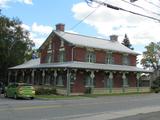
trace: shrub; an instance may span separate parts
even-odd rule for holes
[[[85,94],[91,94],[92,90],[92,88],[91,87],[87,87],[85,91]]]
[[[151,87],[151,91],[157,93],[159,93],[160,91],[160,75],[159,78],[158,76],[154,82],[153,80],[153,83]]]
[[[38,87],[36,90],[36,95],[46,95],[57,94],[57,92],[55,88],[51,87],[46,88],[44,87]]]

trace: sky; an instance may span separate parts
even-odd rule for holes
[[[123,11],[119,11],[108,8],[104,6],[93,3],[88,5],[84,0],[0,0],[0,9],[2,9],[2,13],[10,18],[17,17],[23,22],[22,27],[30,32],[30,38],[34,41],[37,48],[45,41],[47,37],[51,32],[53,30],[55,30],[55,25],[58,23],[65,23],[65,31],[74,33],[81,34],[109,39],[109,36],[114,34],[118,35],[118,39],[121,44],[125,34],[127,34],[130,41],[133,46],[135,51],[141,53],[145,50],[145,46],[152,42],[159,42],[159,34],[160,22],[156,20],[151,19],[135,15]],[[160,0],[138,0],[131,4],[134,4],[134,6],[125,2],[130,0],[100,0],[112,5],[116,6],[145,15],[156,18],[160,20],[160,14]],[[138,58],[139,59],[143,58],[141,54]],[[143,9],[135,6],[135,5],[143,7]]]

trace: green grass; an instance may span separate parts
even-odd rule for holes
[[[79,95],[75,96],[77,95],[73,96],[69,96],[57,95],[36,95],[35,99],[36,98],[41,99],[46,99],[51,100],[54,99],[52,100],[66,99],[79,99],[90,98],[94,98],[106,96],[122,96],[133,95],[137,95],[148,94],[152,92],[140,92],[142,93],[138,92],[140,93],[134,92],[136,93],[119,93],[105,94],[89,94],[81,95],[77,96]]]

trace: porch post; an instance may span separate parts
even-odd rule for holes
[[[112,85],[113,81],[113,73],[111,72],[109,72],[109,93],[112,93],[112,89],[113,83]]]
[[[32,70],[31,77],[32,82],[31,80],[32,85],[34,85],[34,79],[35,73],[34,75],[34,70]]]
[[[25,77],[24,69],[22,72],[22,78],[23,82],[25,82],[24,75]]]
[[[14,80],[15,84],[17,80],[17,71],[15,71],[15,82]]]
[[[71,74],[69,69],[67,69],[67,96],[71,95],[70,94],[70,74]]]
[[[139,83],[140,73],[137,73],[136,77],[137,79],[137,91],[138,93],[140,88]]]
[[[125,92],[125,88],[126,82],[125,84],[126,80],[126,75],[124,71],[122,77],[123,81],[123,85],[122,90],[124,94]]]
[[[95,74],[94,76],[94,71],[91,71],[91,75],[90,73],[91,79],[91,85],[90,83],[92,90],[94,87],[94,80]]]
[[[57,75],[57,70],[54,70],[54,86],[56,89],[56,85]]]
[[[42,85],[44,85],[45,79],[45,70],[43,70],[42,73]]]
[[[9,85],[11,73],[11,71],[9,71],[8,74],[8,85]]]

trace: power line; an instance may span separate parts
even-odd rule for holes
[[[155,20],[159,22],[160,22],[160,19],[150,16],[149,16],[142,14],[129,10],[119,7],[113,5],[103,2],[95,0],[89,0],[91,1],[99,4],[107,7],[115,10],[119,10],[123,11],[136,15],[143,17],[149,18],[150,19]]]
[[[151,11],[145,8],[135,4],[129,2],[125,0],[120,0],[122,1],[129,4],[141,9],[149,13],[150,13],[160,16],[160,14],[153,11]]]
[[[99,6],[95,8],[95,9],[82,19],[76,24],[72,27],[69,29],[72,30],[80,24],[91,15],[95,12],[97,11],[97,9],[102,5],[97,5]],[[87,2],[88,5],[90,3],[86,0],[84,0]],[[89,6],[91,7],[90,4]]]
[[[159,6],[152,2],[147,0],[143,0],[146,2],[160,9],[160,6]],[[160,1],[160,0],[159,0],[159,1]]]

